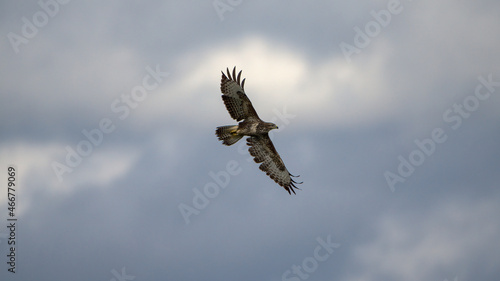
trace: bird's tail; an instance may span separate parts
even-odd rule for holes
[[[240,140],[243,136],[236,133],[237,129],[238,129],[238,125],[231,125],[227,126],[223,126],[217,127],[216,132],[216,134],[219,140],[223,141],[223,144],[229,146],[235,143]]]

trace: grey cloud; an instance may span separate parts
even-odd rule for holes
[[[310,276],[307,280],[396,280],[417,278],[421,280],[496,280],[499,257],[495,238],[499,233],[496,217],[498,201],[498,102],[498,87],[455,129],[443,117],[444,112],[474,93],[479,77],[492,75],[494,81],[500,81],[497,51],[498,40],[487,31],[500,24],[495,14],[496,1],[473,3],[402,1],[405,9],[348,63],[338,45],[343,41],[353,43],[355,26],[363,27],[373,19],[369,11],[385,9],[389,0],[363,5],[356,3],[313,3],[242,2],[220,19],[210,0],[204,3],[164,1],[110,4],[71,1],[15,54],[6,34],[21,31],[23,16],[29,18],[41,8],[36,2],[19,5],[3,3],[1,11],[2,57],[0,147],[2,168],[14,162],[21,168],[19,193],[18,272],[13,276],[3,267],[0,271],[1,280],[110,280],[123,272],[137,280],[282,280],[283,273],[313,255],[318,236],[341,244]],[[343,80],[354,98],[343,106],[353,117],[367,121],[314,122],[313,115],[336,116],[313,108],[297,107],[289,126],[274,135],[274,143],[290,171],[299,174],[304,182],[296,197],[287,194],[234,147],[222,147],[213,133],[216,126],[231,122],[218,93],[220,69],[227,65],[215,66],[216,51],[241,44],[247,38],[258,38],[270,46],[280,44],[284,48],[269,48],[269,60],[254,68],[265,74],[272,68],[284,72],[293,67],[284,59],[273,65],[276,50],[291,50],[312,69],[322,68],[326,62],[345,67],[345,71],[360,71]],[[116,127],[59,185],[49,165],[53,161],[64,161],[66,145],[75,148],[85,137],[81,131],[95,129],[103,117],[112,119]],[[448,138],[392,192],[383,176],[385,171],[397,172],[399,154],[406,158],[417,148],[415,141],[428,138],[434,128],[442,128]],[[147,66],[159,66],[171,75],[122,121],[109,107],[114,100],[141,83]],[[180,203],[191,204],[195,192],[214,180],[209,173],[223,171],[229,161],[236,161],[241,170],[187,225],[179,209]],[[292,105],[294,100],[254,98],[259,115],[273,118],[273,105]],[[363,96],[376,93],[388,101],[366,106]],[[249,64],[259,58],[239,57],[236,50],[233,64]],[[306,91],[303,95],[312,100],[336,94]],[[5,225],[7,201],[0,196],[0,216]],[[6,251],[0,230],[0,260],[5,261]],[[97,171],[110,171],[106,182]],[[247,78],[258,88],[257,76]],[[213,82],[203,76],[213,72]],[[169,109],[184,113],[178,118]],[[120,168],[116,161],[128,162]],[[272,82],[275,71],[266,78]],[[372,86],[365,94],[364,84]],[[250,98],[260,95],[248,92]]]

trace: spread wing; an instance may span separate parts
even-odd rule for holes
[[[272,179],[281,186],[285,188],[289,193],[293,192],[295,194],[294,188],[299,189],[294,185],[303,183],[301,182],[296,182],[290,177],[296,177],[289,173],[280,157],[267,133],[260,136],[252,136],[247,139],[247,143],[250,147],[248,152],[253,156],[256,163],[263,163],[258,167],[267,174]]]
[[[232,75],[227,68],[227,76],[222,72],[221,86],[220,87],[222,94],[222,98],[226,107],[232,118],[238,121],[245,119],[259,119],[257,114],[250,101],[244,91],[245,78],[240,84],[241,70],[236,77],[236,69],[234,66],[233,70]]]

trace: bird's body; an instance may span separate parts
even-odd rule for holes
[[[236,70],[234,67],[232,75],[227,68],[227,76],[222,72],[221,88],[222,98],[231,117],[237,121],[242,121],[235,125],[220,126],[216,130],[216,134],[223,144],[228,146],[233,144],[240,140],[243,136],[249,136],[246,144],[250,146],[249,151],[256,163],[263,163],[258,167],[272,178],[276,182],[287,190],[291,194],[292,191],[295,195],[296,182],[290,177],[294,176],[289,173],[269,137],[268,132],[279,127],[274,124],[262,121],[258,116],[250,101],[244,91],[244,87],[245,79],[240,83],[241,70],[236,77]]]

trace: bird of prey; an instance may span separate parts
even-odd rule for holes
[[[275,124],[262,121],[258,116],[251,102],[245,93],[244,88],[245,79],[241,80],[241,70],[236,77],[236,67],[234,67],[232,73],[227,68],[227,75],[222,72],[221,86],[220,86],[223,101],[231,117],[237,121],[242,121],[235,125],[223,126],[217,127],[216,132],[218,138],[224,145],[229,146],[234,144],[240,140],[243,136],[248,136],[246,145],[250,146],[249,151],[250,155],[253,156],[256,163],[263,163],[258,167],[267,174],[272,179],[286,190],[290,194],[295,193],[294,188],[298,189],[295,184],[300,184],[303,182],[297,182],[292,179],[293,175],[287,170],[280,156],[276,150],[268,134],[269,131],[279,128]]]

